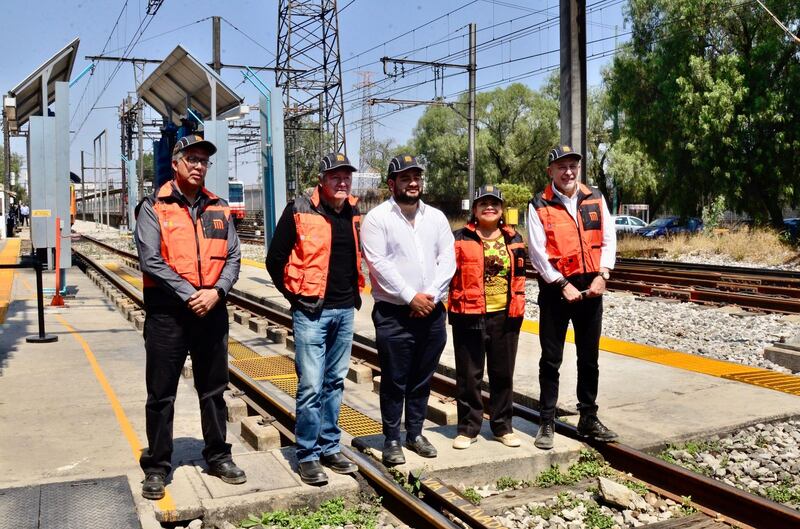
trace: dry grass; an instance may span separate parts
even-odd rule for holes
[[[765,266],[772,266],[797,263],[799,257],[797,249],[783,242],[775,231],[766,229],[752,229],[754,230],[726,231],[714,234],[683,235],[668,239],[652,240],[634,236],[622,238],[618,241],[618,253],[623,256],[638,254],[649,249],[662,248],[667,251],[661,258],[671,260],[685,255],[726,257],[734,261],[755,263]]]

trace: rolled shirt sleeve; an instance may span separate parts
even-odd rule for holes
[[[605,199],[602,200],[603,230],[603,238],[601,252],[600,267],[607,268],[610,270],[614,268],[616,259],[616,251],[617,243],[615,226],[613,221]]]

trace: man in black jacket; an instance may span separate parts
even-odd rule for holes
[[[359,222],[358,199],[350,195],[352,176],[355,169],[344,154],[332,153],[321,159],[319,183],[312,191],[288,204],[279,221],[266,258],[267,270],[275,286],[291,302],[295,345],[295,360],[298,382],[296,401],[296,451],[302,482],[314,485],[324,485],[328,478],[321,465],[325,465],[335,472],[344,474],[356,472],[358,467],[341,454],[339,443],[341,434],[338,421],[345,377],[348,371],[353,332],[354,312],[361,304],[359,289],[364,283],[360,268]]]

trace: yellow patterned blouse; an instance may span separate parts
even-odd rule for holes
[[[484,282],[486,306],[487,313],[500,311],[506,309],[508,298],[508,280],[510,272],[510,260],[503,236],[502,235],[495,239],[483,239],[484,261]]]

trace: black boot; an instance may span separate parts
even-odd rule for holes
[[[155,500],[159,500],[163,498],[165,494],[165,476],[158,473],[150,473],[145,476],[142,488],[142,496],[147,499]]]
[[[547,450],[552,449],[554,445],[554,433],[555,427],[553,419],[543,419],[540,425],[535,439],[534,446],[540,449]]]
[[[230,484],[243,484],[247,480],[245,472],[237,466],[231,461],[225,461],[219,463],[209,464],[209,474],[220,478],[223,482]]]
[[[328,483],[328,476],[324,471],[318,459],[309,461],[299,463],[299,474],[303,482],[310,485],[321,486]]]
[[[333,471],[339,474],[351,474],[358,471],[358,467],[340,452],[330,454],[321,456],[321,464],[329,468]]]
[[[588,416],[581,416],[577,428],[577,432],[580,437],[588,438],[603,442],[609,442],[617,439],[618,435],[604,426],[596,416],[592,415]]]

